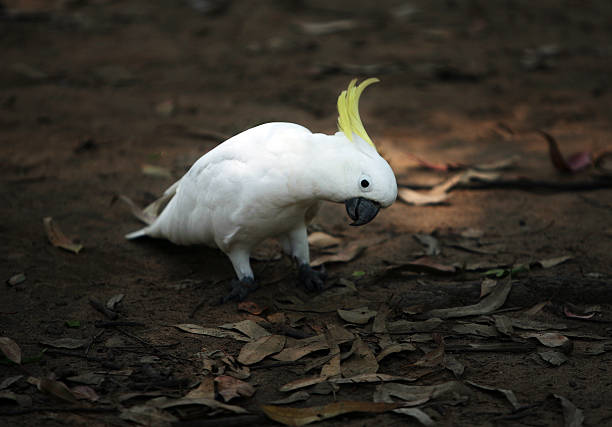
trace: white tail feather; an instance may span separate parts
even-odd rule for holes
[[[140,237],[147,236],[149,231],[150,231],[150,227],[145,227],[141,229],[127,234],[125,236],[126,239],[135,239]]]

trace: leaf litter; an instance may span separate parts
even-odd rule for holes
[[[83,248],[82,244],[76,243],[67,237],[62,231],[59,227],[54,221],[52,217],[43,217],[43,223],[46,234],[49,241],[54,247],[58,247],[74,253],[78,254]]]

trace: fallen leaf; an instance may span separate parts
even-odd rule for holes
[[[359,239],[353,241],[341,248],[334,254],[323,255],[316,258],[309,264],[313,267],[317,267],[325,263],[349,262],[355,259],[363,253],[367,247],[372,244]]]
[[[433,336],[434,341],[438,344],[437,348],[427,353],[420,359],[413,363],[408,365],[414,367],[435,367],[439,365],[444,361],[445,347],[443,338],[440,334],[434,333]]]
[[[516,164],[520,159],[520,155],[513,155],[506,158],[491,162],[487,163],[473,165],[472,167],[477,170],[484,171],[495,171],[502,170],[510,168]]]
[[[518,401],[513,391],[508,389],[497,388],[480,384],[470,381],[466,381],[466,383],[483,390],[497,392],[503,394],[510,403],[514,409],[514,410],[518,410],[521,406]]]
[[[592,318],[597,313],[593,312],[589,313],[591,314],[577,314],[570,311],[568,307],[564,305],[563,310],[566,317],[571,318],[575,318],[584,320],[588,320]]]
[[[353,343],[351,351],[352,355],[350,358],[343,362],[342,367],[342,377],[353,377],[360,374],[376,373],[379,367],[378,363],[374,355],[368,345],[359,338],[357,338]]]
[[[79,400],[88,400],[92,402],[95,402],[99,400],[99,396],[91,387],[84,385],[79,385],[81,386],[76,386],[71,389],[71,393]]]
[[[537,354],[545,361],[555,366],[559,366],[568,361],[568,359],[563,353],[552,350],[541,352]]]
[[[266,307],[261,307],[256,303],[252,301],[243,301],[238,304],[238,310],[244,311],[250,313],[254,315],[259,315],[264,312],[268,308]]]
[[[66,378],[67,380],[72,382],[90,385],[94,385],[99,386],[105,379],[103,375],[100,375],[93,372],[86,372],[75,376],[71,376]]]
[[[231,338],[238,341],[248,342],[252,340],[244,335],[229,330],[221,329],[217,328],[205,327],[199,325],[191,324],[179,324],[174,326],[182,331],[194,334],[204,335],[216,337],[221,338]]]
[[[428,256],[435,256],[440,254],[440,244],[438,240],[434,237],[430,235],[426,234],[414,234],[412,237],[425,247],[425,254]]]
[[[554,397],[560,400],[563,410],[564,417],[565,427],[582,427],[584,420],[584,414],[582,410],[578,408],[569,400],[563,396],[557,394],[553,394]]]
[[[440,274],[454,274],[457,270],[456,266],[442,264],[434,261],[432,258],[426,257],[422,257],[410,262],[400,265],[399,268],[406,269],[411,271],[431,273]]]
[[[41,391],[57,398],[64,401],[71,403],[76,403],[77,399],[67,386],[62,382],[46,378],[41,378],[36,382],[37,388]]]
[[[402,407],[403,403],[368,402],[350,401],[340,401],[321,406],[302,408],[283,407],[271,405],[263,405],[261,408],[266,415],[271,419],[287,426],[301,426],[331,418],[344,414],[353,412],[368,413],[380,413],[390,411]]]
[[[387,329],[390,334],[410,334],[420,332],[430,332],[437,328],[443,321],[438,318],[431,318],[425,321],[420,321],[412,322],[405,320],[401,320],[393,322],[389,322],[387,325]]]
[[[328,328],[325,334],[328,345],[330,358],[322,367],[320,375],[324,377],[329,378],[337,377],[341,375],[341,354],[339,345],[334,338]]]
[[[251,397],[255,393],[255,389],[249,384],[243,381],[227,375],[215,377],[214,381],[217,383],[217,391],[223,398],[227,402],[236,397]]]
[[[478,239],[484,236],[484,232],[482,229],[474,228],[467,228],[459,233],[461,237],[468,239]]]
[[[250,365],[258,362],[262,360],[266,357],[279,352],[284,348],[286,340],[286,336],[276,335],[267,335],[248,343],[243,346],[237,359],[241,363],[245,365]]]
[[[328,344],[325,340],[324,335],[321,334],[314,337],[306,338],[301,340],[297,340],[292,346],[283,350],[279,353],[273,356],[273,359],[281,361],[295,361],[313,352],[328,349]]]
[[[389,355],[401,352],[408,351],[415,351],[416,347],[409,343],[402,343],[398,344],[393,344],[385,348],[376,356],[376,360],[379,362]]]
[[[68,320],[66,321],[65,322],[65,326],[69,327],[70,328],[78,328],[82,325],[81,324],[79,320]]]
[[[18,273],[13,275],[5,282],[10,286],[15,286],[22,283],[26,280],[26,275],[23,273]]]
[[[339,246],[342,242],[342,239],[328,234],[323,232],[314,232],[308,235],[308,242],[310,246],[319,249],[323,249],[335,246]]]
[[[13,376],[5,378],[5,379],[0,382],[0,390],[6,389],[16,382],[23,378],[23,375],[16,375],[18,376]]]
[[[111,297],[106,303],[106,307],[110,310],[115,310],[116,306],[123,300],[124,296],[124,294],[116,294]]]
[[[442,192],[443,193],[428,191],[430,192],[419,192],[406,188],[400,188],[398,191],[398,196],[400,200],[411,205],[419,206],[432,205],[436,205],[441,204],[447,201],[450,196],[450,193]]]
[[[159,114],[165,116],[170,116],[175,112],[176,108],[175,102],[171,99],[169,99],[158,103],[155,107],[155,111]]]
[[[467,306],[432,310],[427,313],[431,317],[449,318],[464,317],[468,316],[486,314],[496,310],[503,306],[512,287],[512,282],[508,279],[501,283],[498,283],[488,296],[484,298],[477,304]]]
[[[368,373],[364,374],[360,374],[352,377],[344,378],[330,378],[325,381],[334,384],[350,384],[363,383],[386,382],[393,382],[397,381],[412,382],[417,380],[417,378],[376,373]]]
[[[271,335],[271,333],[261,326],[255,322],[251,320],[244,320],[239,322],[228,324],[224,324],[219,326],[220,328],[227,329],[233,329],[237,330],[247,336],[252,340],[256,340],[265,336]]]
[[[383,399],[387,396],[393,396],[410,403],[411,402],[418,404],[424,403],[431,399],[435,399],[447,396],[459,396],[463,398],[468,398],[472,396],[473,392],[459,381],[451,381],[443,383],[427,386],[413,386],[394,383],[385,383],[376,387],[376,394],[379,396],[374,400]]]
[[[124,408],[119,415],[121,419],[134,422],[134,423],[146,426],[157,426],[164,427],[169,426],[180,420],[169,413],[158,408],[148,405],[138,405],[128,408]]]
[[[526,315],[530,316],[534,316],[539,313],[542,309],[548,305],[552,305],[550,301],[544,301],[539,303],[538,303],[533,306],[527,310],[525,312]]]
[[[215,388],[214,379],[211,377],[204,377],[201,381],[198,387],[188,392],[184,397],[189,399],[200,398],[214,399],[215,395]]]
[[[44,217],[43,220],[45,231],[49,241],[54,247],[58,247],[77,254],[82,250],[83,246],[79,243],[75,243],[66,236],[55,223],[51,217]]]
[[[285,398],[269,402],[269,404],[278,405],[288,404],[293,403],[300,401],[304,401],[309,399],[310,398],[310,394],[308,392],[304,391],[299,391],[294,393],[293,393]]]
[[[362,325],[367,324],[369,320],[376,316],[377,312],[370,310],[366,307],[362,307],[356,309],[350,310],[346,310],[338,309],[337,312],[340,317],[345,321],[351,323]]]
[[[293,391],[298,389],[307,387],[321,383],[327,380],[327,377],[317,376],[315,377],[301,378],[290,382],[285,384],[279,388],[279,391],[284,392]]]
[[[495,322],[495,326],[498,331],[503,334],[507,336],[511,336],[514,331],[513,326],[513,321],[509,317],[500,315],[493,316]]]
[[[481,282],[481,289],[480,296],[481,298],[491,293],[491,292],[495,287],[497,285],[497,281],[492,279],[486,278]]]
[[[88,339],[61,338],[54,340],[41,340],[40,343],[46,346],[57,348],[72,349],[76,349],[81,348],[89,344],[90,340]]]
[[[21,364],[21,349],[15,341],[8,337],[0,337],[0,349],[5,356],[11,361],[17,364]]]
[[[558,333],[548,332],[527,332],[525,333],[519,333],[518,335],[523,338],[534,338],[538,340],[542,345],[549,347],[560,347],[567,348],[571,347],[571,341],[565,336]]]
[[[444,358],[442,365],[449,370],[458,378],[462,376],[466,367],[453,356],[445,353]]]
[[[563,256],[552,258],[536,261],[536,264],[538,264],[543,268],[545,269],[550,268],[565,262],[573,258],[572,256],[568,255],[564,256]]]

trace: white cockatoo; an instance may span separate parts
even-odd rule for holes
[[[362,225],[372,221],[381,207],[386,208],[396,200],[397,186],[394,174],[389,164],[380,156],[362,124],[358,109],[359,98],[364,89],[379,79],[370,78],[357,85],[354,79],[338,98],[338,132],[332,135],[313,133],[305,127],[291,123],[267,123],[247,130],[225,141],[198,159],[186,174],[145,211],[151,212],[167,202],[163,211],[144,228],[126,235],[129,240],[143,236],[167,239],[179,245],[204,244],[218,248],[228,256],[238,277],[232,283],[232,290],[223,300],[240,300],[257,287],[250,263],[250,255],[255,246],[267,238],[278,238],[283,250],[297,261],[299,268],[298,279],[308,290],[321,289],[326,275],[310,267],[307,226],[316,215],[322,201],[344,203],[353,225]]]

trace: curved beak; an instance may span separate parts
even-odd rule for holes
[[[353,198],[345,201],[346,210],[348,215],[354,222],[349,225],[356,226],[363,225],[368,223],[376,216],[380,209],[380,205],[376,202],[360,197],[358,198]]]

